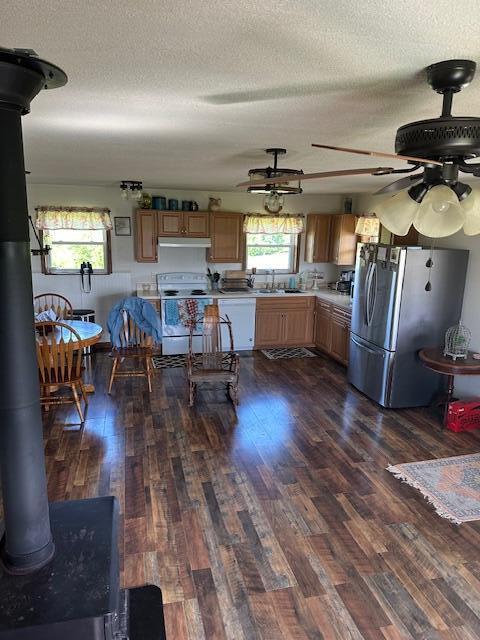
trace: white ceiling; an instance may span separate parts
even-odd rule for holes
[[[309,147],[314,142],[392,151],[397,127],[407,122],[440,114],[441,99],[423,81],[420,71],[429,63],[455,57],[468,57],[480,62],[480,3],[469,0],[419,2],[415,0],[242,0],[91,0],[84,2],[49,0],[3,0],[0,39],[2,46],[32,48],[67,71],[69,82],[63,89],[42,92],[33,102],[31,114],[24,119],[26,158],[32,182],[112,185],[122,179],[142,179],[147,186],[228,190],[245,177],[249,168],[266,164],[262,149],[273,145],[290,149],[283,165],[309,172],[390,163]],[[367,192],[393,180],[389,177],[353,177],[303,183],[307,193]],[[454,113],[480,116],[480,70],[476,82],[456,98]]]

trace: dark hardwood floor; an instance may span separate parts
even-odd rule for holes
[[[258,354],[241,359],[240,405],[235,413],[222,391],[200,391],[196,408],[189,410],[183,370],[169,369],[156,372],[154,391],[150,396],[144,380],[130,378],[115,383],[112,397],[105,395],[110,363],[105,355],[94,356],[95,388],[83,433],[65,432],[57,422],[63,408],[45,415],[45,436],[50,499],[59,500],[114,494],[120,499],[122,519],[122,579],[125,587],[153,583],[163,589],[168,640],[264,639],[369,640],[472,640],[480,637],[480,522],[456,526],[439,517],[420,495],[384,470],[390,464],[480,451],[480,436],[440,431],[427,410],[383,411],[348,386],[343,369],[325,358],[271,361]]]

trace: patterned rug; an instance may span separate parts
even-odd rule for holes
[[[387,469],[395,476],[420,491],[425,498],[432,504],[438,514],[456,524],[477,520],[480,520],[480,453],[397,465],[390,465]]]
[[[274,348],[270,349],[265,349],[261,351],[268,359],[274,360],[279,359],[302,358],[313,357],[317,357],[317,355],[308,349],[304,348]]]
[[[186,357],[183,353],[179,355],[171,355],[153,356],[153,365],[155,369],[169,368],[180,367],[184,367],[186,363]]]
[[[155,369],[172,368],[178,368],[185,367],[186,363],[186,354],[179,354],[177,355],[169,355],[153,356],[153,365]],[[230,358],[227,353],[222,359],[222,364],[229,364]],[[201,354],[195,357],[201,361]]]

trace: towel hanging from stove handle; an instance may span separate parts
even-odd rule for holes
[[[87,293],[91,293],[91,275],[93,274],[93,270],[92,266],[90,262],[82,262],[80,268],[81,284],[82,292]],[[85,285],[85,274],[87,277],[87,288]]]

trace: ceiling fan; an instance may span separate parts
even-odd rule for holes
[[[470,84],[475,75],[476,63],[469,60],[449,60],[430,65],[426,70],[428,83],[434,91],[444,96],[441,117],[405,124],[398,129],[395,142],[395,154],[318,144],[313,147],[382,158],[389,158],[406,161],[410,165],[402,170],[384,166],[302,174],[277,174],[268,178],[270,185],[286,184],[292,181],[355,175],[409,174],[379,190],[375,195],[398,194],[380,201],[375,208],[375,212],[385,227],[397,235],[406,235],[412,224],[425,236],[440,237],[451,235],[463,227],[466,235],[480,234],[480,194],[472,191],[471,186],[458,181],[460,171],[480,178],[480,164],[467,162],[480,155],[480,117],[455,117],[451,112],[453,95]],[[236,185],[252,187],[266,182],[264,178],[254,178]]]

